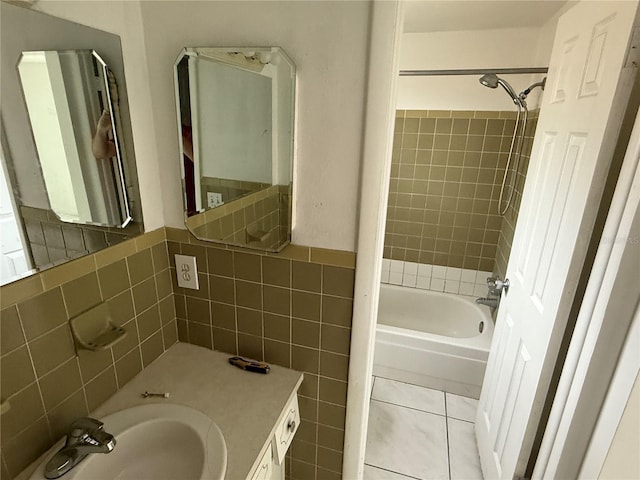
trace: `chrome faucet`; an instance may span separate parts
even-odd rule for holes
[[[496,309],[498,306],[499,302],[499,298],[497,297],[483,297],[479,298],[476,298],[475,302],[479,304],[485,305],[490,307],[492,309]]]
[[[85,417],[77,420],[72,423],[63,448],[54,455],[45,466],[45,477],[48,479],[55,479],[64,475],[84,459],[87,455],[95,453],[109,453],[114,449],[116,442],[115,438],[110,434],[104,431],[103,427],[103,423],[93,418]]]

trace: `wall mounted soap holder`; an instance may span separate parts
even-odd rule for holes
[[[76,343],[79,348],[95,351],[107,349],[122,339],[126,336],[126,330],[114,324],[108,304],[102,303],[75,317],[70,320],[71,329]]]

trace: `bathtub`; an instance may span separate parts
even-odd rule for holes
[[[477,305],[472,298],[446,293],[435,292],[392,285],[381,284],[374,359],[374,375],[445,391],[475,398],[479,397],[494,328],[488,307]]]

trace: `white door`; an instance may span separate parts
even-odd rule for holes
[[[522,203],[507,272],[511,285],[502,298],[476,419],[476,435],[485,479],[511,479],[524,473],[547,390],[589,240],[615,141],[629,91],[625,63],[638,2],[583,1],[572,8],[559,19],[550,63],[549,74],[530,162]]]

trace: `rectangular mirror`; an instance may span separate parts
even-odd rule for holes
[[[0,1],[1,64],[0,81],[2,100],[0,135],[0,285],[95,252],[143,233],[143,225],[121,45],[119,36]]]
[[[175,65],[175,78],[186,226],[199,239],[270,251],[279,251],[290,242],[291,224],[295,79],[295,65],[280,47],[244,48],[184,48]]]

